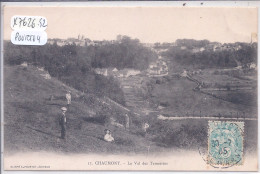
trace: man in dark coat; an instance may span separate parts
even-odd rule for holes
[[[66,117],[65,112],[66,114],[67,108],[66,107],[62,107],[61,110],[62,110],[62,114],[60,116],[59,121],[61,128],[61,138],[64,139],[66,138]]]

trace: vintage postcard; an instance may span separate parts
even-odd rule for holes
[[[3,9],[4,28],[3,63],[3,80],[4,170],[90,170],[181,171],[258,171],[258,126],[257,103],[257,41],[258,9],[250,7],[237,8],[231,7],[142,7],[44,6],[21,6],[5,5]]]

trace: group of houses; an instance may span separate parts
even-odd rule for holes
[[[214,43],[210,43],[207,45],[203,47],[193,47],[191,50],[190,48],[191,52],[196,53],[205,51],[205,50],[217,52],[220,51],[237,51],[243,48],[242,47],[240,44],[236,43],[237,44],[223,44],[215,42]],[[189,49],[185,46],[180,46],[181,51],[182,50],[184,50]]]
[[[98,74],[105,76],[110,76],[122,78],[126,78],[131,76],[135,76],[141,74],[141,71],[139,70],[124,68],[126,69],[119,70],[116,68],[96,68],[95,71]]]
[[[217,42],[209,42],[206,44],[194,44],[187,42],[176,42],[178,41],[171,43],[161,43],[163,44],[158,43],[154,44],[154,46],[153,48],[157,50],[160,50],[165,49],[162,51],[166,51],[171,47],[176,47],[180,49],[181,50],[188,50],[192,52],[192,53],[196,53],[206,51],[211,51],[215,52],[224,51],[237,51],[243,48],[243,45],[246,43],[235,42],[237,43],[222,43],[224,44]],[[247,43],[253,47],[257,47],[257,43],[255,42],[250,42],[252,43]]]
[[[168,67],[166,62],[161,59],[158,59],[157,61],[150,64],[148,69],[147,71],[150,76],[163,76],[168,75]]]
[[[106,40],[100,41],[81,38],[70,38],[66,39],[48,39],[48,43],[52,45],[55,44],[59,45],[57,46],[71,45],[76,44],[74,45],[81,46],[91,46],[104,45],[113,43],[117,42],[114,40],[108,41]]]

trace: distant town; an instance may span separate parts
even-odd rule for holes
[[[217,42],[210,42],[206,40],[208,44],[202,46],[198,45],[193,45],[189,48],[186,46],[185,39],[181,39],[183,40],[178,40],[175,42],[170,43],[166,42],[162,43],[143,43],[143,47],[144,46],[151,48],[156,48],[161,47],[161,48],[165,47],[165,50],[161,49],[161,51],[165,51],[171,46],[180,47],[180,49],[185,50],[189,49],[192,53],[202,52],[206,50],[209,51],[225,51],[223,50],[232,51],[236,51],[241,49],[242,48],[242,44],[241,42],[231,43],[222,43],[224,44]],[[88,38],[87,37],[86,39],[84,35],[78,35],[78,37],[76,38],[60,39],[54,38],[56,39],[48,39],[48,43],[52,45],[52,44],[56,43],[59,46],[74,44],[78,46],[97,46],[111,44],[116,43],[120,43],[123,36],[119,35],[117,36],[116,40],[101,40],[103,41],[97,40],[92,40]],[[257,48],[257,37],[256,37],[252,35],[251,40],[251,44],[253,44],[253,47]],[[188,42],[191,39],[187,39]]]

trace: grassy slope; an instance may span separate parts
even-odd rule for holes
[[[58,124],[58,117],[60,113],[60,108],[66,104],[65,100],[61,100],[48,101],[50,95],[61,96],[65,95],[66,90],[70,89],[72,92],[72,98],[80,93],[74,89],[70,88],[54,78],[47,80],[41,76],[42,72],[33,67],[24,68],[17,66],[6,66],[4,70],[4,102],[5,142],[4,147],[7,153],[19,151],[37,151],[42,150],[46,151],[86,153],[96,152],[121,153],[131,153],[146,152],[147,146],[152,143],[143,137],[128,132],[122,129],[111,127],[113,131],[113,135],[116,140],[113,144],[103,141],[104,130],[107,126],[93,122],[90,115],[96,109],[102,106],[89,106],[78,101],[72,101],[72,105],[70,109],[67,113],[68,119],[68,126],[67,133],[68,137],[66,142],[59,139],[60,133],[60,128]],[[161,151],[163,149],[155,145],[151,145],[151,151]],[[117,106],[110,106],[113,110]]]

